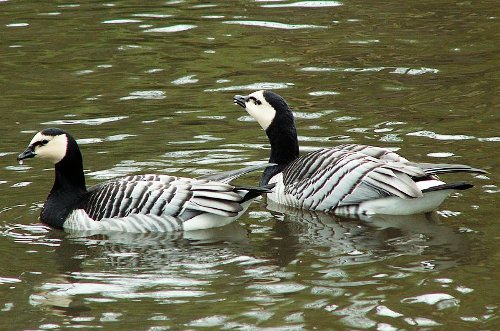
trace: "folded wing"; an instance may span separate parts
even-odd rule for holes
[[[204,212],[222,216],[236,216],[242,209],[240,202],[245,192],[237,192],[234,186],[228,184],[201,179],[193,179],[162,175],[139,175],[130,176],[106,182],[91,189],[82,207],[92,219],[99,220],[113,218],[123,218],[134,214],[143,215],[182,217],[195,212]]]

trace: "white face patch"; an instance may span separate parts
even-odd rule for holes
[[[65,134],[54,136],[45,135],[40,132],[33,137],[30,143],[30,147],[31,146],[38,142],[49,141],[45,144],[39,145],[34,148],[34,151],[37,156],[41,158],[47,159],[55,164],[62,160],[66,153],[68,141]]]
[[[263,95],[264,91],[260,90],[248,95],[248,100],[245,105],[246,110],[260,125],[265,131],[268,128],[274,118],[276,114],[276,110],[268,103]]]

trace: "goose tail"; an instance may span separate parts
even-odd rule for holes
[[[434,175],[446,173],[465,172],[469,173],[482,174],[486,174],[487,171],[478,168],[474,168],[467,165],[457,164],[444,164],[422,163],[408,163],[409,165],[417,167],[421,169],[428,175]]]
[[[471,184],[466,182],[454,182],[452,183],[447,183],[440,185],[433,186],[422,190],[422,193],[424,193],[443,190],[465,190],[473,187],[474,185]]]
[[[271,193],[273,188],[274,188],[275,184],[273,183],[274,184],[269,184],[262,186],[257,187],[251,186],[238,186],[235,188],[238,192],[242,192],[243,191],[244,196],[242,202],[241,200],[242,203],[253,199],[263,194],[270,193]]]
[[[362,202],[359,206],[358,212],[362,214],[379,214],[402,215],[408,215],[429,212],[437,209],[450,194],[457,190],[465,190],[474,186],[470,183],[464,182],[445,183],[437,181],[432,181],[439,184],[431,186],[422,189],[423,196],[418,198],[404,199],[394,196],[383,198]]]

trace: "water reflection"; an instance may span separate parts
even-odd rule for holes
[[[499,139],[494,117],[498,46],[490,41],[499,33],[491,2],[458,2],[449,6],[437,1],[402,2],[397,6],[387,2],[287,1],[211,1],[209,5],[192,1],[168,0],[153,2],[62,3],[0,0],[4,20],[2,34],[2,139],[0,143],[0,253],[0,298],[0,329],[44,329],[83,328],[160,330],[181,329],[310,330],[373,329],[383,330],[457,327],[495,330],[498,319],[496,245],[498,186],[493,178]],[[420,160],[429,158],[474,160],[476,166],[490,170],[491,175],[472,178],[477,188],[466,192],[461,199],[448,199],[446,207],[461,212],[440,211],[440,215],[419,215],[417,219],[348,219],[322,215],[305,215],[296,211],[272,211],[254,204],[241,226],[224,235],[192,238],[113,234],[86,237],[67,235],[35,223],[54,170],[30,172],[34,179],[18,175],[30,168],[15,166],[19,137],[48,125],[71,125],[96,162],[89,165],[89,180],[94,181],[139,172],[173,172],[195,176],[268,158],[267,139],[239,121],[251,120],[234,111],[230,101],[233,94],[261,89],[285,89],[302,120],[297,123],[309,150],[341,141],[374,145],[374,141]],[[47,185],[26,185],[37,178]]]
[[[299,70],[306,72],[350,72],[357,73],[378,72],[387,71],[394,74],[418,75],[429,74],[435,74],[439,73],[439,70],[434,68],[422,68],[424,67],[418,69],[414,68],[400,67],[375,67],[359,68],[325,67],[304,67]],[[375,41],[351,41],[351,43],[369,43]]]
[[[261,7],[268,8],[280,8],[289,7],[294,8],[292,7],[310,8],[335,7],[340,6],[343,4],[341,2],[337,1],[298,1],[296,2],[280,4],[267,4],[261,5]]]
[[[169,27],[153,28],[144,30],[144,32],[151,33],[171,33],[184,31],[196,28],[198,26],[194,25],[184,24],[179,24],[181,25],[167,26]]]
[[[425,271],[442,271],[461,262],[462,257],[470,254],[467,236],[440,222],[436,213],[399,217],[376,216],[359,219],[340,218],[333,215],[269,204],[268,211],[255,211],[251,214],[264,224],[272,224],[270,230],[262,232],[262,227],[250,226],[251,232],[237,222],[222,228],[191,232],[138,234],[113,232],[96,235],[86,232],[63,233],[38,225],[23,226],[16,224],[6,226],[3,235],[27,246],[40,245],[54,248],[53,254],[42,256],[53,267],[51,273],[31,276],[29,305],[50,316],[72,321],[81,327],[99,326],[102,318],[115,316],[119,321],[125,319],[112,310],[105,310],[101,319],[89,313],[99,305],[150,305],[149,316],[174,323],[190,311],[187,306],[200,308],[217,302],[224,312],[223,301],[237,309],[237,314],[193,315],[186,323],[193,325],[241,328],[253,326],[274,319],[273,303],[302,309],[303,314],[286,316],[286,325],[302,325],[305,315],[323,313],[338,316],[341,325],[359,328],[374,326],[379,317],[392,319],[396,325],[429,325],[437,320],[408,313],[404,306],[426,305],[431,309],[446,310],[452,307],[459,308],[462,298],[475,290],[442,276],[435,279],[436,288],[427,286],[415,291],[403,292],[407,284],[432,278],[433,274]],[[404,293],[398,305],[384,299],[396,288]],[[19,279],[5,276],[6,283],[16,286],[23,286],[26,276]],[[239,322],[237,315],[256,320],[250,323]],[[169,305],[169,313],[162,313],[164,305]],[[241,295],[227,296],[236,290]]]
[[[276,22],[263,21],[241,20],[236,21],[225,21],[222,23],[229,24],[237,24],[241,25],[254,26],[270,28],[283,29],[287,30],[306,29],[311,29],[326,28],[326,26],[311,25],[305,24],[288,24]]]
[[[113,117],[100,118],[86,119],[72,119],[58,120],[43,122],[40,124],[45,125],[56,125],[54,126],[63,125],[74,125],[78,124],[83,125],[99,125],[111,122],[118,121],[128,118],[128,116],[115,116]]]
[[[380,215],[360,216],[360,218],[344,218],[331,214],[314,211],[293,208],[268,201],[267,207],[278,220],[273,228],[275,237],[287,239],[269,242],[271,246],[275,245],[278,252],[277,259],[278,265],[285,265],[296,258],[299,252],[306,248],[328,247],[330,257],[327,261],[336,265],[348,265],[362,263],[371,263],[404,255],[437,255],[440,259],[420,265],[398,266],[402,269],[415,270],[432,270],[448,268],[457,265],[463,257],[467,256],[469,249],[467,237],[451,228],[440,223],[437,212],[404,216]]]
[[[86,245],[96,245],[100,246],[104,244],[107,248],[111,245],[122,245],[127,249],[133,250],[138,248],[148,250],[152,248],[155,249],[159,246],[163,248],[184,244],[193,245],[206,245],[226,242],[243,244],[248,243],[247,232],[237,221],[226,226],[217,228],[201,230],[167,233],[134,233],[110,231],[106,232],[99,231],[99,235],[89,231],[74,231],[68,232],[68,238],[71,243],[83,243]]]
[[[246,85],[231,86],[219,88],[214,88],[206,89],[205,92],[223,92],[221,91],[227,92],[231,91],[252,90],[259,90],[263,89],[268,90],[285,89],[290,87],[294,85],[293,83],[283,83],[263,82],[257,82],[259,83],[254,83]]]
[[[210,279],[218,274],[217,270],[209,270],[230,261],[225,261],[224,255],[231,254],[228,247],[233,247],[237,250],[249,244],[248,233],[239,223],[232,223],[222,228],[172,233],[151,233],[139,234],[115,232],[95,234],[83,231],[67,233],[55,230],[51,231],[44,240],[50,242],[59,242],[55,250],[54,259],[58,272],[53,277],[46,279],[36,287],[36,291],[30,295],[30,304],[59,315],[77,316],[86,311],[88,302],[113,302],[119,299],[153,299],[161,303],[179,303],[191,298],[201,297],[211,294],[204,288],[210,284]],[[92,265],[102,265],[93,272]],[[206,251],[201,247],[209,247]]]
[[[352,278],[350,267],[358,265],[371,265],[379,261],[385,261],[394,269],[393,273],[411,273],[429,270],[441,270],[457,264],[469,251],[466,237],[439,222],[436,213],[401,217],[378,216],[361,219],[340,218],[333,215],[275,205],[267,205],[273,226],[266,242],[250,233],[238,222],[221,228],[181,233],[160,233],[138,234],[113,232],[95,235],[88,232],[67,233],[47,229],[47,227],[14,225],[3,231],[4,235],[25,243],[51,244],[55,249],[52,262],[58,271],[48,278],[41,277],[30,296],[30,305],[57,315],[65,315],[73,318],[84,315],[93,303],[117,302],[123,300],[152,300],[158,303],[178,305],[196,300],[196,302],[210,301],[218,297],[213,291],[220,277],[230,279],[237,284],[243,282],[246,295],[255,297],[248,302],[275,302],[280,296],[310,292],[320,300],[330,293],[336,297],[359,287],[388,286],[383,274]],[[445,292],[438,295],[425,294],[406,298],[403,303],[412,304],[423,302],[440,307],[458,301]],[[325,276],[301,280],[293,266],[306,258],[304,254],[315,256],[317,266],[301,267],[302,272],[316,271]],[[414,259],[408,264],[395,263],[395,259],[404,256],[420,256],[426,261],[425,255],[439,256],[427,264],[414,264]],[[375,300],[366,311],[356,310],[359,318],[364,318],[376,306],[378,315],[385,316],[392,310]],[[350,308],[336,311],[349,324],[352,317]],[[356,308],[365,298],[361,297],[353,301]],[[325,302],[321,307],[336,310]]]

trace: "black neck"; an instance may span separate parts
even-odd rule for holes
[[[273,176],[281,172],[293,161],[299,157],[299,148],[297,135],[292,112],[289,110],[289,112],[278,114],[266,130],[266,133],[269,139],[271,147],[271,152],[269,162],[277,164],[278,165],[266,168],[261,178],[261,185],[267,184]]]
[[[82,156],[79,150],[68,151],[67,155],[60,162],[55,165],[55,179],[53,187],[51,192],[59,190],[69,191],[76,192],[86,191],[85,177],[84,177]]]
[[[55,180],[46,202],[41,213],[41,220],[48,225],[58,228],[62,228],[64,221],[81,197],[86,191],[85,177],[84,177],[82,156],[76,143],[71,137],[68,142],[67,152],[64,158],[55,165]]]

